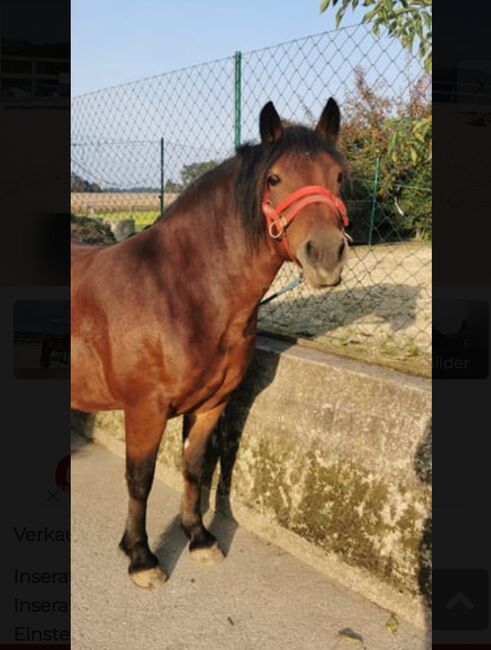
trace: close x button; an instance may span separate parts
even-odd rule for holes
[[[487,571],[479,569],[463,570],[433,570],[433,628],[437,630],[482,630],[488,627],[489,592]]]

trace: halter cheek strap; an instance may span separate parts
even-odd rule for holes
[[[339,225],[342,230],[349,225],[349,221],[345,204],[341,199],[322,186],[310,185],[293,192],[286,197],[274,208],[271,202],[269,189],[265,189],[262,205],[262,209],[266,222],[269,235],[274,239],[279,240],[281,246],[286,257],[293,261],[297,261],[290,251],[286,234],[287,227],[296,217],[303,208],[314,203],[323,203],[335,208],[337,214]]]

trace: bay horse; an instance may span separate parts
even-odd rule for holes
[[[72,408],[87,412],[122,409],[124,413],[126,450],[126,476],[129,498],[127,521],[120,547],[129,557],[129,575],[138,586],[152,588],[167,578],[147,542],[146,509],[160,441],[168,419],[183,415],[183,468],[184,488],[180,522],[189,540],[189,549],[194,559],[207,564],[224,559],[215,537],[204,527],[200,507],[204,461],[212,433],[232,393],[241,381],[254,352],[258,304],[284,262],[291,259],[300,266],[307,283],[316,288],[338,285],[347,254],[347,213],[339,194],[346,166],[335,146],[341,122],[338,104],[330,97],[314,130],[300,125],[285,126],[271,101],[262,108],[259,119],[260,143],[238,146],[235,155],[195,181],[151,227],[117,244],[97,246],[77,245],[72,246],[71,321],[71,384]]]

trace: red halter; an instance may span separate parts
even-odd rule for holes
[[[346,207],[342,200],[322,186],[310,185],[293,192],[279,202],[276,207],[272,207],[269,189],[265,189],[262,205],[262,210],[265,217],[269,235],[274,239],[279,240],[287,257],[294,261],[298,261],[290,252],[285,230],[303,208],[313,203],[324,203],[336,209],[340,226],[344,229],[349,223]]]

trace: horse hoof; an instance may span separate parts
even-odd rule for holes
[[[133,581],[138,587],[148,589],[153,589],[158,587],[166,581],[167,577],[160,567],[153,567],[153,568],[131,573],[130,575]]]
[[[221,563],[224,559],[224,554],[216,542],[212,546],[206,547],[198,547],[190,550],[191,558],[197,563],[205,565],[211,565]]]

